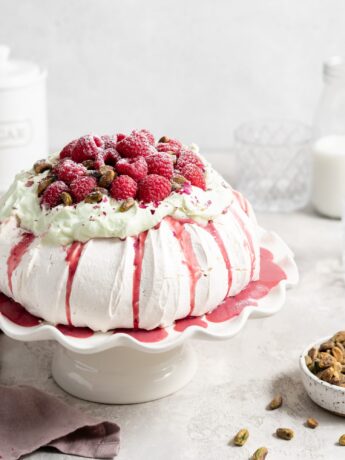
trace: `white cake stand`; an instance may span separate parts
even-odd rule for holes
[[[194,375],[197,367],[196,357],[188,339],[195,337],[206,337],[210,339],[227,339],[238,333],[243,327],[250,316],[257,317],[272,315],[281,309],[285,301],[286,287],[298,283],[298,272],[292,253],[283,241],[275,234],[261,230],[261,249],[270,251],[273,256],[272,267],[285,274],[284,279],[277,280],[270,289],[263,289],[263,285],[267,285],[267,276],[261,275],[259,282],[251,283],[245,293],[233,298],[228,306],[222,308],[215,313],[201,317],[179,321],[175,326],[153,331],[119,331],[103,333],[94,333],[84,328],[75,328],[57,327],[33,317],[17,304],[22,310],[12,314],[0,313],[0,328],[11,338],[23,341],[48,340],[55,340],[59,343],[53,359],[52,373],[55,380],[65,391],[80,398],[100,403],[121,404],[145,402],[166,396],[180,389],[190,381]]]

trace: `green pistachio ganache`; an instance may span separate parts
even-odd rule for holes
[[[120,212],[121,201],[105,196],[102,202],[95,204],[81,202],[72,206],[59,205],[51,209],[46,209],[41,206],[37,191],[38,183],[49,173],[47,171],[35,176],[32,170],[19,173],[10,188],[0,201],[0,222],[14,216],[19,219],[21,227],[31,232],[37,236],[42,236],[43,240],[53,244],[66,245],[74,241],[84,242],[94,238],[108,238],[117,237],[122,238],[135,235],[154,227],[167,216],[171,216],[177,219],[191,219],[201,223],[213,220],[223,212],[233,201],[233,196],[231,188],[217,172],[203,159],[205,166],[207,190],[192,186],[186,191],[173,192],[166,198],[158,204],[148,204],[144,205],[136,201],[134,205],[125,212]],[[57,158],[53,155],[51,161]]]

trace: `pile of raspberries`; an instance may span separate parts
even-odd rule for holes
[[[122,134],[98,136],[91,134],[79,138],[71,142],[63,148],[59,155],[59,160],[54,164],[44,160],[38,162],[33,166],[37,175],[49,169],[48,175],[38,184],[38,193],[43,207],[52,208],[61,204],[68,206],[84,201],[90,203],[97,203],[103,200],[105,195],[109,195],[116,200],[133,202],[137,200],[144,203],[159,202],[166,198],[173,191],[181,192],[186,189],[186,185],[190,184],[205,190],[205,167],[200,157],[194,152],[183,146],[181,142],[164,136],[156,143],[153,135],[148,130],[135,130],[128,136]]]

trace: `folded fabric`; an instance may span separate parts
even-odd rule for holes
[[[64,403],[55,397],[29,386],[0,386],[0,460],[15,460],[42,447],[53,447],[63,453],[92,458],[112,458],[118,454],[119,448],[119,433],[120,429],[117,424],[107,421],[102,421],[88,415]]]

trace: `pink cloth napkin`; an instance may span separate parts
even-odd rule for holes
[[[57,398],[29,386],[0,386],[0,460],[15,460],[42,447],[54,447],[63,453],[92,458],[113,458],[119,452],[119,434],[120,428],[114,423],[98,420],[64,403]]]

